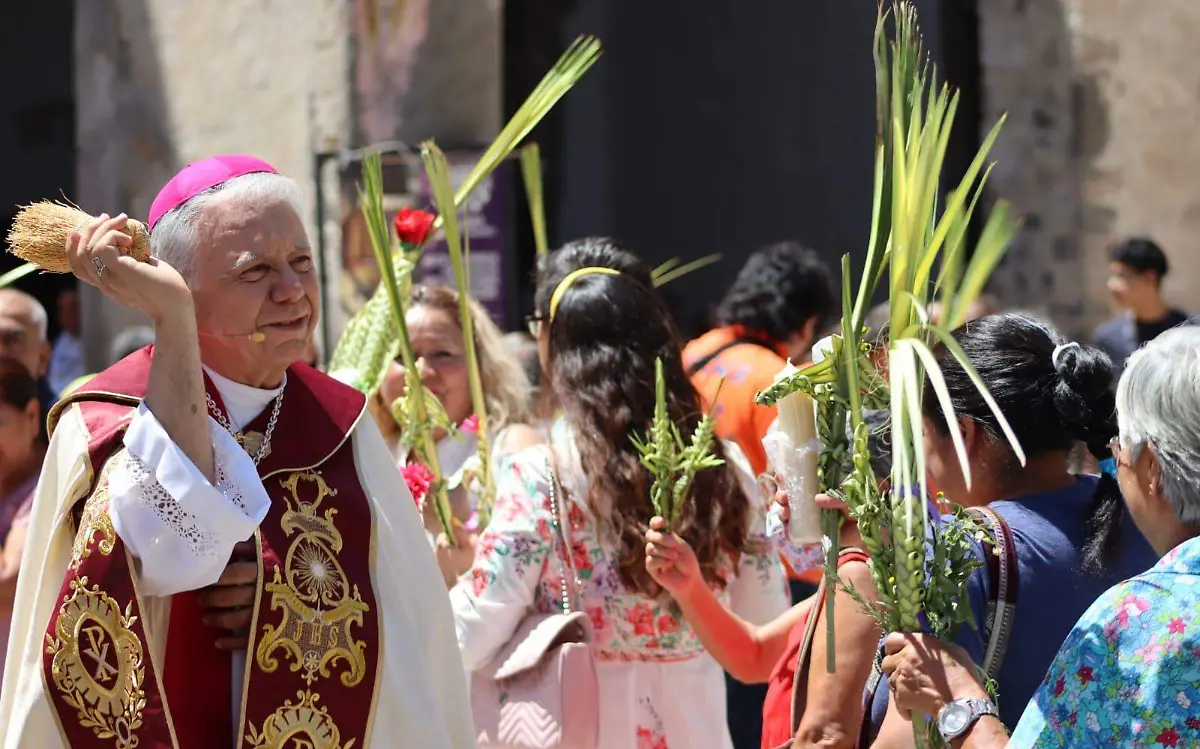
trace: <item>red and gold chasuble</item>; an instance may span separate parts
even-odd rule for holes
[[[259,474],[272,502],[256,536],[260,568],[236,736],[233,729],[231,656],[213,646],[219,632],[203,625],[195,591],[172,595],[168,632],[151,632],[154,638],[167,637],[165,663],[156,663],[144,626],[134,560],[116,534],[108,512],[108,471],[123,449],[122,436],[146,388],[152,349],[143,349],[107,370],[59,405],[51,415],[52,427],[63,408],[79,405],[91,436],[89,451],[96,482],[76,511],[76,540],[59,603],[48,624],[43,662],[46,684],[71,749],[191,749],[250,748],[362,749],[367,741],[377,690],[381,632],[372,580],[373,514],[358,474],[350,433],[364,411],[365,396],[302,364],[290,369],[269,453],[260,461]],[[270,409],[243,430],[248,443],[263,439]],[[222,409],[218,391],[207,381],[208,391]]]

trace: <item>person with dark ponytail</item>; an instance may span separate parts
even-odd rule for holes
[[[1087,607],[1107,588],[1152,566],[1158,557],[1123,509],[1109,445],[1117,433],[1114,372],[1111,360],[1101,350],[1065,340],[1046,323],[1021,314],[996,314],[973,321],[954,331],[954,336],[1009,423],[1026,457],[1023,466],[1010,446],[997,419],[972,380],[947,346],[933,347],[964,440],[972,481],[967,487],[939,400],[928,380],[923,398],[926,465],[933,487],[957,506],[990,508],[1011,530],[1017,566],[1017,605],[997,675],[1000,719],[1013,726],[1044,676],[1061,642]],[[989,602],[996,598],[983,545],[977,542],[972,545],[980,564],[967,583],[976,627],[963,627],[957,640],[974,662],[982,665],[990,633],[987,623]],[[897,746],[912,741],[906,718],[893,710],[879,734],[875,746]],[[1071,474],[1068,453],[1080,442],[1102,463],[1102,476]],[[886,680],[873,691],[872,728],[880,728],[888,705]]]
[[[645,564],[645,528],[655,514],[649,495],[652,477],[641,464],[630,435],[646,431],[655,410],[655,361],[662,360],[668,413],[684,435],[693,432],[705,410],[684,369],[679,336],[669,312],[655,293],[648,267],[609,239],[585,239],[571,243],[540,261],[533,323],[547,384],[562,412],[550,427],[550,442],[511,456],[497,472],[497,500],[491,523],[479,538],[473,565],[450,593],[465,667],[475,671],[491,661],[529,611],[548,613],[557,609],[563,589],[550,496],[555,483],[570,551],[565,566],[594,629],[592,649],[597,665],[601,749],[633,749],[649,746],[731,749],[722,671]],[[765,540],[764,504],[745,458],[733,444],[717,442],[713,450],[727,465],[699,472],[674,530],[692,546],[705,583],[745,619],[762,625],[788,608],[782,564]]]

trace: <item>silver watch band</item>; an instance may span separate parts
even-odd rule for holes
[[[969,731],[978,721],[982,716],[991,716],[999,718],[998,710],[990,700],[982,699],[959,699],[947,704],[938,714],[937,725],[939,732],[946,741],[951,741],[960,737]]]

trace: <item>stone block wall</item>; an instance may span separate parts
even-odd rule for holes
[[[1200,4],[1187,0],[978,0],[985,123],[988,127],[1004,111],[1009,116],[993,154],[999,163],[992,177],[993,193],[1014,203],[1026,223],[993,287],[1005,303],[1045,314],[1071,335],[1082,336],[1110,312],[1105,287],[1108,247],[1128,234],[1147,234],[1163,244],[1175,268],[1165,284],[1169,299],[1192,310],[1200,307],[1200,253],[1196,249],[1196,231],[1200,226],[1200,142],[1193,133],[1200,114],[1200,66],[1194,51],[1194,37],[1200,29]]]

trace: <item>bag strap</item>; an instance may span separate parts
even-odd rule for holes
[[[554,533],[552,553],[557,557],[561,575],[561,605],[564,614],[571,614],[573,609],[578,610],[582,608],[582,585],[574,566],[569,539],[569,516],[562,507],[558,478],[554,468],[552,456],[547,456],[546,467],[549,485],[548,497],[552,513],[551,523]],[[572,602],[571,585],[575,587],[578,604]]]
[[[807,677],[810,667],[812,642],[816,633],[818,620],[828,594],[828,579],[823,577],[820,583],[807,617],[804,636],[797,657],[797,663],[793,677],[790,724],[792,736],[796,734],[806,706]],[[839,567],[844,563],[853,561],[868,562],[870,557],[861,549],[854,547],[845,547],[840,550],[837,563]]]
[[[1019,585],[1019,575],[1015,543],[1010,526],[998,513],[987,507],[968,508],[969,513],[980,521],[988,531],[987,537],[983,540],[984,552],[989,578],[989,597],[985,630],[987,634],[987,646],[985,651],[983,668],[989,678],[996,679],[1003,661],[1015,614]]]
[[[720,355],[729,349],[744,344],[750,344],[769,349],[774,350],[774,346],[761,338],[750,336],[740,336],[724,343],[691,364],[687,369],[687,377],[692,377],[703,369]]]

